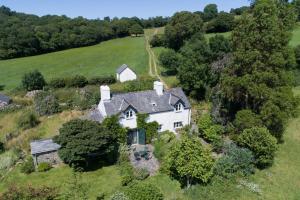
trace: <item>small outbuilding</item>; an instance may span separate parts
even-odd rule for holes
[[[131,81],[132,80],[136,80],[137,78],[137,76],[135,72],[131,69],[130,69],[128,65],[124,64],[118,68],[116,72],[117,80],[121,82]]]
[[[4,107],[8,105],[12,102],[11,98],[5,95],[1,94],[0,95],[0,108]]]
[[[31,154],[33,158],[35,166],[39,165],[39,164],[44,162],[48,163],[52,165],[60,164],[62,162],[58,155],[58,150],[60,149],[60,145],[56,143],[54,143],[52,139],[42,139],[44,140],[40,140],[32,141],[30,144],[31,150]]]

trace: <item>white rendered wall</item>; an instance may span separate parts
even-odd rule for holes
[[[120,75],[119,73],[119,81],[122,82],[133,80],[136,80],[137,78],[136,74],[131,70],[128,68],[126,68],[123,72],[122,71]]]
[[[165,131],[167,130],[173,132],[175,132],[174,125],[175,122],[182,122],[183,126],[190,125],[191,117],[191,113],[190,109],[186,109],[179,112],[172,111],[168,112],[154,113],[149,115],[147,122],[151,122],[155,121],[159,123],[162,127],[161,131]],[[119,121],[122,126],[125,127],[132,129],[137,128],[137,122],[136,120],[137,118],[135,114],[134,115],[131,119],[127,119],[123,118]]]

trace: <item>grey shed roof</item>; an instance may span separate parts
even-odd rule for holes
[[[49,152],[56,151],[60,148],[60,145],[55,143],[54,143],[52,139],[43,139],[45,140],[40,140],[32,141],[30,144],[31,149],[31,153],[32,155],[36,154],[45,153]]]
[[[122,73],[125,69],[129,68],[129,66],[125,64],[124,64],[118,68],[116,72],[119,74]]]
[[[0,101],[7,103],[10,103],[11,99],[10,97],[9,99],[9,97],[2,94],[0,94]]]
[[[139,92],[135,92],[120,94],[116,94],[112,95],[111,101],[104,102],[105,109],[108,116],[114,115],[125,111],[130,107],[134,109],[139,113],[143,114],[147,113],[148,114],[153,113],[170,111],[174,110],[174,106],[177,102],[181,101],[185,109],[192,108],[186,96],[181,88],[174,88],[163,92],[163,95],[157,95],[156,90],[151,90]]]

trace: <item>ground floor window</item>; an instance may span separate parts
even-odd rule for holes
[[[174,124],[174,128],[177,129],[178,128],[182,128],[183,127],[183,123],[181,122],[175,122]]]

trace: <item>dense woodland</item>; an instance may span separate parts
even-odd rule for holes
[[[40,17],[33,15],[15,12],[6,7],[2,6],[0,9],[0,59],[6,59],[39,54],[77,47],[92,45],[106,40],[128,36],[132,34],[143,34],[143,28],[159,27],[163,26],[168,22],[168,18],[161,17],[157,17],[146,19],[140,19],[136,17],[130,18],[112,18],[106,17],[102,20],[98,19],[90,20],[80,17],[72,19],[66,16],[49,15]]]

